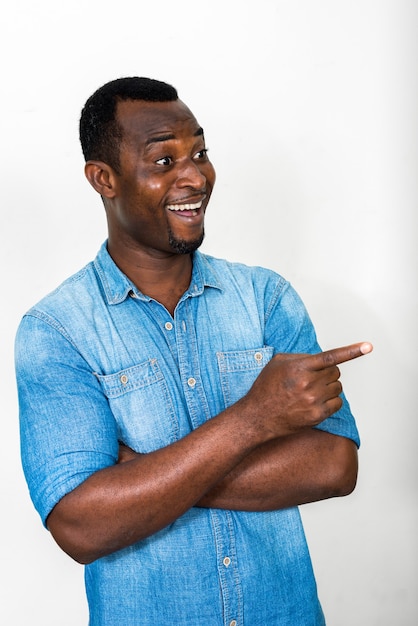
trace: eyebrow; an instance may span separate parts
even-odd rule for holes
[[[147,146],[153,143],[163,142],[175,139],[175,135],[172,133],[168,133],[168,134],[152,137],[147,140],[146,143]],[[202,127],[199,127],[195,132],[193,136],[203,136],[204,132]]]

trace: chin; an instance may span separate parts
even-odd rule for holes
[[[175,237],[170,233],[169,241],[170,247],[175,253],[180,254],[191,254],[200,247],[204,239],[204,233],[203,231],[198,239],[190,240],[185,240],[179,239]]]

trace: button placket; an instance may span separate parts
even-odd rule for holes
[[[237,625],[243,623],[242,591],[241,587],[240,574],[236,552],[234,522],[230,512],[226,511],[217,511],[213,510],[212,515],[213,527],[215,535],[215,542],[217,554],[217,560],[219,580],[223,603],[224,619],[222,623],[228,626],[235,623]]]

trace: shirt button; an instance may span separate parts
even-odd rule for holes
[[[192,377],[190,377],[187,382],[188,386],[192,388],[196,385],[196,380]]]
[[[231,621],[229,626],[237,626],[237,621],[235,620],[233,620]]]
[[[126,385],[128,381],[128,376],[124,374],[120,376],[120,380],[123,385]]]
[[[173,329],[173,324],[170,322],[166,322],[165,325],[165,329],[169,331]]]
[[[259,362],[263,359],[263,355],[260,352],[256,352],[254,355],[254,358],[257,359],[255,360]]]
[[[225,557],[223,560],[223,563],[225,567],[229,567],[230,563],[231,563],[231,559],[229,557]]]

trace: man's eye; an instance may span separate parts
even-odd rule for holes
[[[209,149],[205,148],[201,150],[194,155],[194,159],[199,160],[206,159],[207,157],[208,150]]]
[[[172,164],[172,158],[168,156],[166,156],[161,158],[156,161],[156,164],[159,165],[167,166]]]

